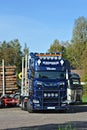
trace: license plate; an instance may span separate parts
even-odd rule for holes
[[[51,109],[51,110],[56,108],[54,107],[47,107],[47,109]]]

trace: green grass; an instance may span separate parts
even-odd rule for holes
[[[76,130],[76,128],[72,128],[71,125],[66,125],[65,127],[61,126],[58,127],[58,130]]]
[[[87,102],[87,96],[83,96],[82,99],[83,104],[84,103]]]

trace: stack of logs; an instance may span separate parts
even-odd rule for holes
[[[16,66],[5,66],[4,69],[4,82],[5,90],[5,94],[10,94],[16,91],[18,88],[16,84],[16,79],[17,81],[15,73]],[[0,67],[0,96],[2,94],[3,90],[3,69],[1,65]]]

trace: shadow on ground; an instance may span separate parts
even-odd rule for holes
[[[25,127],[13,128],[3,129],[6,130],[87,130],[87,122],[80,122],[82,121],[78,122],[80,121],[77,121],[73,122],[69,122],[62,124],[48,124],[36,126],[29,127],[31,126],[27,127]]]
[[[87,104],[83,104],[81,105],[71,105],[68,112],[70,113],[74,113],[87,112]]]
[[[78,104],[80,105],[77,104],[75,105],[70,105],[68,110],[64,111],[66,110],[61,110],[57,111],[59,110],[55,111],[57,110],[53,111],[55,110],[42,111],[36,111],[32,112],[35,113],[39,114],[37,113],[50,114],[50,113],[53,114],[55,113],[62,114],[60,113],[67,114],[71,113],[69,114],[74,113],[82,113],[87,112],[87,104],[80,104],[82,105]]]

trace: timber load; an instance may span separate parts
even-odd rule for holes
[[[18,88],[16,82],[17,80],[15,70],[16,70],[16,66],[5,66],[4,69],[4,84],[5,90],[5,94],[10,94],[16,91],[17,89],[18,91]],[[3,69],[1,65],[0,67],[0,96],[2,94],[3,90]]]

